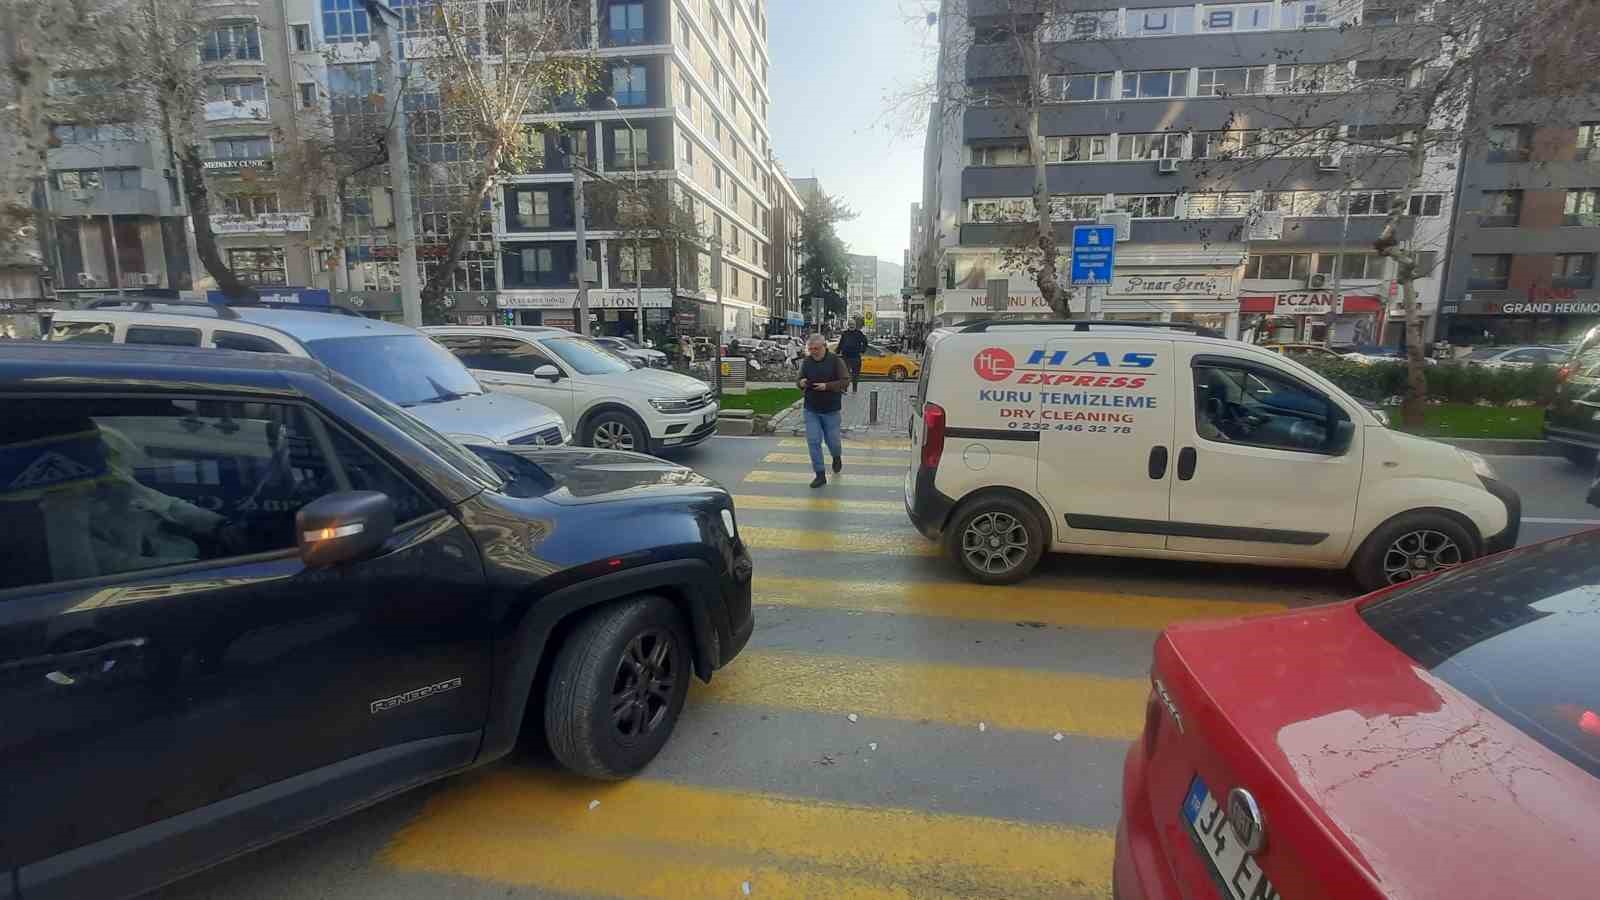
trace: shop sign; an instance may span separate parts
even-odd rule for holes
[[[1339,311],[1338,295],[1333,292],[1317,291],[1280,293],[1276,295],[1275,312],[1280,315],[1327,315]]]
[[[504,309],[553,309],[566,310],[575,308],[578,302],[577,291],[511,291],[500,291],[497,298],[498,306]],[[588,305],[591,310],[614,309],[621,310],[639,308],[641,296],[632,290],[592,290],[588,291]],[[642,295],[642,307],[649,309],[669,309],[672,305],[670,293],[664,289],[646,289]]]
[[[311,217],[306,213],[263,213],[256,216],[216,215],[211,218],[213,231],[220,235],[292,232],[309,232]]]
[[[987,290],[954,289],[940,291],[934,303],[934,315],[953,314],[988,313],[996,310],[992,307]],[[1053,310],[1039,293],[1007,293],[1005,313],[1030,313],[1042,315],[1052,314]],[[1071,308],[1076,311],[1082,311],[1082,301],[1077,292],[1073,291],[1069,293]]]
[[[1466,301],[1441,303],[1441,314],[1466,315],[1538,315],[1555,316],[1578,315],[1600,315],[1600,301]]]
[[[245,170],[272,171],[274,162],[268,157],[258,159],[212,159],[203,161],[204,171],[223,174],[237,173]]]
[[[1190,275],[1116,275],[1105,292],[1108,297],[1189,297],[1226,298],[1234,296],[1236,290],[1232,274],[1194,274]]]
[[[331,305],[331,291],[324,289],[281,287],[257,287],[257,301],[262,304],[285,306],[310,306],[325,307]],[[222,291],[210,290],[205,293],[207,302],[213,304],[226,304],[227,300]]]

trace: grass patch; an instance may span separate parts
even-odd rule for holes
[[[1422,436],[1440,437],[1515,439],[1541,439],[1544,409],[1537,406],[1509,407],[1488,407],[1457,403],[1426,406],[1425,423],[1419,428],[1410,428],[1401,424],[1399,407],[1386,407],[1395,428]]]
[[[770,416],[786,408],[801,398],[802,393],[798,388],[783,387],[756,390],[744,395],[736,395],[724,394],[720,405],[725,409],[751,409],[758,415]]]

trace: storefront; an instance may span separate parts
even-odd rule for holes
[[[1110,320],[1183,322],[1210,329],[1231,338],[1237,336],[1239,306],[1233,268],[1190,271],[1153,270],[1126,274],[1120,266],[1110,285],[1096,290],[1095,317]]]
[[[993,318],[1050,318],[1054,312],[1038,291],[1031,292],[1012,290],[1008,292],[1004,311],[997,309],[986,290],[945,289],[939,291],[932,303],[932,316],[937,326],[947,326],[964,322]],[[1075,314],[1081,314],[1085,308],[1081,292],[1070,295],[1070,307]]]
[[[647,288],[640,292],[630,289],[590,289],[587,293],[591,334],[636,337],[638,333],[638,312],[641,306],[645,315],[644,325],[647,332],[667,327],[673,310],[671,291],[664,288]],[[496,294],[496,324],[541,325],[578,330],[577,292],[573,290],[508,290]]]
[[[1446,319],[1445,334],[1454,346],[1537,344],[1559,344],[1577,340],[1600,322],[1600,300],[1586,299],[1532,301],[1520,300],[1475,300],[1443,301],[1440,315]]]
[[[1378,295],[1341,294],[1329,291],[1295,291],[1241,296],[1239,300],[1240,337],[1253,343],[1317,343],[1336,347],[1374,344],[1382,331],[1384,308]]]

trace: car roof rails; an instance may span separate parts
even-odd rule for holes
[[[963,333],[983,333],[997,327],[1030,326],[1072,326],[1075,331],[1086,332],[1091,330],[1091,326],[1166,329],[1188,332],[1198,336],[1225,339],[1224,335],[1210,328],[1186,322],[1085,320],[1081,319],[990,319],[967,323],[958,328]]]
[[[215,312],[220,319],[239,319],[236,308],[259,309],[289,309],[299,311],[318,312],[364,318],[361,314],[346,307],[332,304],[325,306],[291,306],[235,301],[220,304],[207,301],[135,297],[105,297],[88,303],[85,309],[101,309],[119,306],[132,306],[138,312],[151,312],[154,305],[195,309],[205,309]]]

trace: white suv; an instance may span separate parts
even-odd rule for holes
[[[719,409],[714,393],[706,383],[674,372],[633,368],[630,363],[586,337],[553,327],[435,326],[422,329],[459,358],[481,382],[496,391],[524,397],[557,410],[580,444],[603,448],[653,452],[696,445],[715,433]]]

